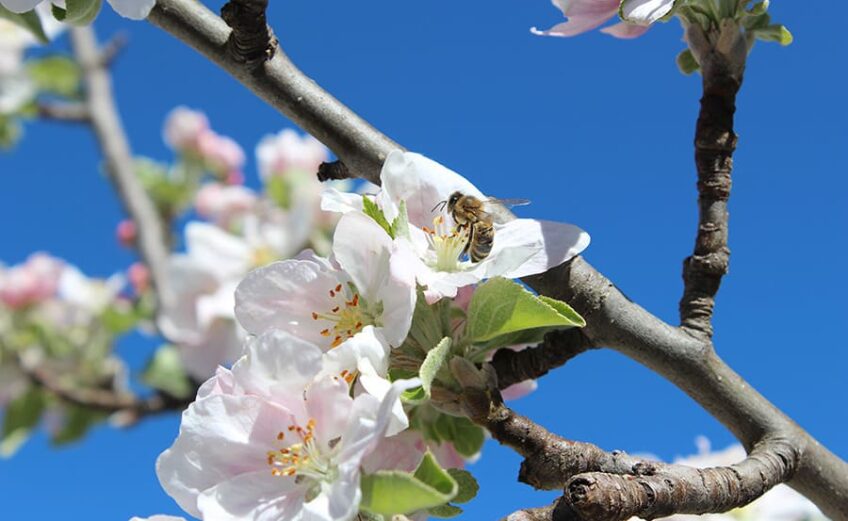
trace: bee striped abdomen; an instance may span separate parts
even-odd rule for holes
[[[471,235],[469,239],[469,255],[472,262],[479,262],[486,258],[490,253],[492,249],[494,240],[494,228],[491,223],[483,221],[479,221],[471,225]]]

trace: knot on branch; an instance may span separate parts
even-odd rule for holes
[[[249,69],[254,70],[261,66],[264,62],[271,59],[276,51],[278,42],[266,20],[266,11],[269,0],[230,0],[221,8],[221,17],[232,30],[227,42],[227,51],[230,57],[237,62],[245,64]]]
[[[334,161],[332,162],[323,162],[319,167],[317,175],[319,181],[324,182],[330,180],[342,180],[354,177],[345,164],[340,161]]]

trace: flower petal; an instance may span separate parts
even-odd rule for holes
[[[1,5],[14,13],[24,13],[33,9],[44,0],[1,0],[0,5]]]
[[[298,519],[305,498],[306,488],[298,486],[293,478],[275,477],[268,468],[260,471],[240,475],[219,484],[203,492],[198,498],[198,506],[204,518],[217,521],[243,521],[247,519],[258,521],[291,521]]]
[[[361,498],[361,491],[359,485],[359,472],[358,465],[347,464],[340,466],[339,478],[329,483],[322,483],[322,490],[320,494],[303,506],[304,513],[303,521],[345,521],[352,520],[358,511]]]
[[[205,331],[203,338],[198,343],[182,343],[178,344],[181,359],[187,373],[197,380],[204,380],[214,373],[219,365],[228,365],[238,358],[241,351],[241,338],[237,330],[238,326],[233,320],[214,320]]]
[[[328,296],[328,291],[345,281],[339,278],[341,274],[330,269],[327,264],[314,262],[309,260],[287,260],[274,263],[250,272],[238,286],[235,296],[236,300],[235,315],[242,326],[250,333],[259,334],[268,329],[278,328],[319,346],[327,344],[326,339],[319,334],[323,326],[313,319],[312,312],[327,313],[334,305]]]
[[[382,188],[388,198],[397,206],[401,200],[405,200],[410,223],[418,227],[431,226],[433,219],[437,214],[432,208],[442,201],[446,201],[453,192],[457,191],[480,198],[484,198],[483,194],[465,178],[440,164],[419,154],[395,150],[388,155],[381,172]],[[395,216],[386,214],[390,220]]]
[[[325,353],[323,357],[323,371],[331,375],[338,375],[343,371],[354,372],[360,369],[360,363],[367,360],[379,375],[385,375],[388,369],[389,359],[389,352],[388,345],[383,335],[372,326],[366,326],[364,329],[335,348]]]
[[[213,395],[195,402],[184,412],[179,436],[173,445],[159,456],[156,466],[157,475],[163,488],[185,511],[200,518],[200,511],[197,506],[197,498],[205,490],[238,475],[261,470],[271,477],[266,458],[268,450],[275,450],[276,434],[282,425],[291,425],[291,416],[288,411],[257,397],[251,396]]]
[[[211,224],[199,222],[190,222],[185,229],[186,245],[188,254],[202,266],[222,278],[240,277],[250,268],[252,260],[252,250],[245,241]]]
[[[233,366],[232,372],[236,382],[247,391],[273,400],[288,407],[294,412],[299,411],[301,407],[303,390],[322,369],[322,350],[316,346],[279,329],[269,329],[246,343],[244,356]]]
[[[569,260],[580,253],[589,245],[590,239],[588,234],[579,228],[569,224],[529,219],[517,219],[496,227],[495,239],[492,251],[487,259],[478,264],[485,270],[485,278],[500,276],[508,278],[518,278],[544,272]]]
[[[315,435],[322,447],[329,447],[331,441],[344,435],[346,427],[352,415],[353,400],[350,396],[348,383],[339,377],[324,376],[326,377],[316,379],[306,390],[306,421],[314,420],[316,424]]]
[[[632,39],[640,36],[647,32],[650,27],[647,25],[642,25],[625,22],[621,22],[601,29],[601,32],[622,39]]]
[[[136,20],[141,20],[146,18],[155,4],[157,0],[108,0],[114,10],[124,17]]]
[[[633,23],[643,25],[649,25],[657,21],[668,14],[673,8],[676,0],[624,0],[621,4],[621,13],[624,20]]]
[[[556,3],[568,18],[566,22],[558,24],[547,30],[540,30],[534,27],[530,30],[535,35],[569,37],[589,31],[599,26],[617,14],[620,0],[572,0],[567,2]]]

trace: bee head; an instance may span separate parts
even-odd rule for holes
[[[448,209],[452,212],[459,200],[462,196],[462,192],[456,191],[452,193],[447,202]]]
[[[449,199],[441,201],[436,205],[435,205],[431,211],[440,211],[447,207],[448,211],[452,212],[456,205],[458,201],[462,196],[461,192],[457,191],[450,195]]]

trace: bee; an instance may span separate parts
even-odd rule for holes
[[[436,205],[433,210],[446,208],[456,224],[458,229],[468,231],[468,240],[461,255],[468,255],[471,261],[475,263],[484,260],[491,252],[493,246],[495,233],[494,226],[495,222],[504,222],[507,207],[529,204],[529,201],[516,199],[502,200],[491,198],[482,200],[474,196],[464,194],[459,191],[454,191],[447,200]]]

